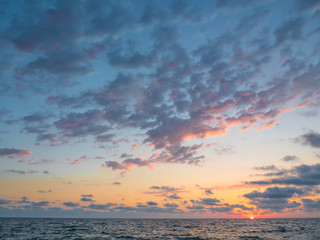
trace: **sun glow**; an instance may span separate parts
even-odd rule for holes
[[[249,219],[254,220],[254,217],[252,216],[249,217],[251,218]]]

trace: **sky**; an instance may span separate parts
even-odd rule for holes
[[[320,217],[320,211],[320,0],[269,0],[163,1],[138,0],[133,1],[74,0],[66,1],[0,0],[0,217],[98,217],[177,218]]]

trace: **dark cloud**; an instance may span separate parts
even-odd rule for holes
[[[171,195],[166,196],[170,199],[173,199],[178,200],[176,199],[180,199],[182,198],[175,193]]]
[[[21,174],[26,174],[26,171],[22,170],[19,170],[9,169],[5,171],[7,172]]]
[[[49,206],[50,203],[47,201],[42,201],[38,202],[32,202],[31,205],[37,207],[42,207]]]
[[[304,194],[306,192],[302,189],[293,187],[282,187],[284,188],[276,187],[271,187],[273,188],[268,188],[263,192],[254,191],[243,196],[251,200],[251,204],[256,206],[257,208],[270,211],[271,212],[281,212],[286,209],[294,209],[298,208],[301,204],[296,202],[295,201],[291,202],[288,200],[295,196],[300,196]]]
[[[319,8],[319,1],[317,0],[306,0],[308,1],[302,0],[296,0],[296,4],[297,10],[306,10],[310,9],[314,11],[317,11]]]
[[[133,156],[133,154],[130,154],[124,153],[122,154],[121,154],[120,158],[129,158]]]
[[[297,156],[293,155],[288,155],[284,156],[281,160],[287,162],[298,161],[299,159]]]
[[[34,61],[29,63],[26,68],[23,74],[33,75],[37,73],[39,74],[43,72],[50,74],[60,74],[64,76],[69,76],[67,75],[76,76],[84,75],[90,73],[92,69],[88,60],[85,56],[77,52],[73,52],[69,48],[66,52],[66,49],[61,49],[61,51],[50,52],[47,57],[40,57]]]
[[[207,206],[211,206],[218,205],[220,202],[221,204],[221,201],[215,198],[201,198],[200,200],[196,201],[198,204]]]
[[[9,157],[27,157],[33,154],[26,149],[9,148],[0,148],[0,156],[4,157],[8,156]]]
[[[23,117],[21,120],[27,123],[33,123],[37,122],[36,123],[40,122],[41,123],[48,119],[52,117],[52,115],[43,115],[39,113],[33,113],[35,114],[28,115]]]
[[[113,182],[112,185],[121,185],[121,182]]]
[[[180,188],[178,188],[167,186],[151,186],[150,189],[157,190],[161,190],[167,192],[174,192],[180,190]]]
[[[303,203],[304,209],[309,212],[319,211],[320,207],[320,199],[313,199],[315,200],[311,199],[304,198],[302,199],[301,199]]]
[[[94,201],[90,198],[86,197],[82,197],[80,200],[80,201],[87,202],[91,202]]]
[[[19,203],[23,203],[21,204],[26,203],[31,203],[27,197],[24,196],[20,199],[22,200],[17,202]]]
[[[10,200],[2,199],[0,199],[0,205],[4,205],[9,204],[12,202]]]
[[[138,52],[132,52],[129,56],[127,52],[125,56],[123,53],[116,51],[112,51],[108,53],[109,66],[110,65],[111,66],[123,68],[138,68],[143,67],[147,68],[148,67],[152,67],[152,66],[155,61],[155,55],[144,55]]]
[[[264,176],[280,176],[280,177],[267,180],[259,181],[255,181],[247,182],[247,184],[269,185],[271,184],[292,185],[301,186],[305,186],[320,185],[320,164],[309,165],[301,164],[303,165],[296,166],[289,170],[279,170],[271,174]]]
[[[168,203],[164,204],[165,207],[170,208],[175,208],[180,207],[176,204],[174,203]]]
[[[107,142],[111,142],[112,140],[115,136],[115,134],[107,134],[105,135],[100,135],[96,137],[96,141],[99,142],[105,143]]]
[[[88,197],[92,198],[94,196],[91,194],[83,194],[80,196],[84,197]]]
[[[251,199],[264,198],[268,199],[286,198],[286,199],[290,198],[295,194],[302,194],[303,192],[303,190],[297,188],[291,187],[286,187],[282,188],[278,187],[271,187],[273,188],[268,188],[263,192],[254,191],[250,193],[244,195],[244,197]]]
[[[301,142],[302,144],[311,146],[315,148],[320,148],[320,134],[317,132],[314,131],[304,134],[296,139],[296,141]]]
[[[91,204],[87,206],[87,208],[97,210],[110,210],[110,207],[116,206],[119,204],[115,203],[99,204],[95,204],[91,203]]]
[[[52,191],[50,189],[46,191],[42,190],[39,190],[36,192],[41,193],[52,193]]]
[[[71,208],[75,207],[79,207],[79,204],[78,203],[68,202],[64,202],[63,205],[67,207],[73,207]]]
[[[136,20],[133,16],[131,12],[121,4],[114,4],[110,2],[102,5],[100,3],[93,8],[92,6],[94,4],[89,4],[90,7],[92,7],[91,9],[95,11],[95,13],[86,27],[86,35],[97,36],[101,37],[106,36],[109,34],[114,35],[122,33],[125,31],[129,31],[136,27]]]
[[[91,110],[84,113],[71,113],[65,117],[55,122],[56,128],[60,130],[63,135],[67,137],[81,137],[89,135],[93,135],[96,136],[109,130],[108,126],[97,124],[97,122],[101,122],[103,119],[103,112],[96,110]]]
[[[147,201],[149,202],[146,202],[148,206],[154,206],[158,205],[158,203],[151,201]]]
[[[276,45],[282,44],[286,41],[292,41],[299,40],[302,38],[303,34],[303,28],[305,24],[305,19],[301,18],[297,18],[295,19],[291,19],[285,22],[277,29],[276,29],[274,33],[276,38]]]
[[[268,166],[256,167],[252,168],[255,170],[264,171],[276,171],[279,169],[274,165],[270,165]]]
[[[205,157],[199,153],[203,144],[188,144],[187,140],[200,139],[225,135],[230,126],[239,126],[243,131],[256,126],[260,130],[277,126],[276,119],[283,113],[306,105],[312,101],[318,89],[319,63],[305,60],[307,53],[296,55],[294,46],[297,40],[305,39],[304,30],[311,19],[301,17],[279,22],[278,28],[265,24],[269,13],[260,2],[258,10],[256,1],[248,0],[243,1],[223,0],[215,3],[196,4],[191,1],[171,1],[162,5],[155,1],[144,1],[138,4],[139,11],[135,11],[131,2],[71,1],[64,3],[57,1],[49,4],[35,3],[32,8],[22,1],[20,10],[10,3],[7,8],[9,18],[0,33],[7,45],[13,44],[15,53],[28,55],[13,68],[12,82],[25,92],[37,93],[51,92],[46,101],[47,107],[60,111],[57,116],[35,113],[17,120],[24,122],[23,133],[36,134],[37,145],[49,141],[52,147],[87,138],[95,138],[96,144],[107,143],[116,145],[129,139],[117,139],[117,131],[139,131],[139,144],[150,145],[154,155],[142,159],[132,154],[120,154],[121,160],[106,161],[101,166],[126,173],[134,167],[152,167],[159,163],[175,163],[200,165]],[[214,11],[214,4],[217,10],[233,10],[248,7],[238,19],[212,37],[205,34],[205,21],[219,12]],[[275,56],[286,55],[294,56],[281,66],[286,73],[260,82],[261,77],[265,72],[264,67],[276,61]],[[185,30],[178,23],[194,23],[190,28],[198,29],[192,37],[197,36],[203,40],[189,48],[185,42]],[[0,149],[0,156],[19,156],[18,149]],[[303,142],[317,148],[316,136],[313,132],[313,138],[304,136]],[[81,82],[88,74],[92,74],[88,80],[102,85],[87,87],[88,82]],[[299,3],[302,9],[315,8],[315,2]],[[218,154],[232,151],[233,147],[215,148]],[[280,176],[280,171],[270,169],[269,176]],[[75,87],[70,95],[62,87]],[[66,162],[73,164],[80,163],[80,159]],[[98,57],[105,63],[97,64]],[[105,67],[111,74],[102,72]]]
[[[205,192],[206,195],[212,195],[213,193],[210,189],[206,189]]]

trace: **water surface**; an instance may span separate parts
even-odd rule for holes
[[[312,240],[320,239],[320,219],[257,219],[253,220],[247,219],[90,219],[26,218],[0,218],[0,233],[1,239],[72,239],[76,240],[87,239],[276,239],[295,239]]]

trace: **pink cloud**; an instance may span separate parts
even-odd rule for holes
[[[0,156],[12,156],[12,157],[16,156],[20,157],[24,157],[24,158],[32,155],[32,153],[26,149],[9,148],[0,148]]]
[[[61,162],[61,164],[77,165],[78,165],[83,162],[86,162],[88,160],[85,156],[81,156],[83,157],[80,157],[72,161],[72,159],[68,158],[67,157],[66,162]]]
[[[256,130],[271,129],[276,123],[277,125],[278,121],[274,120],[272,121],[271,121],[267,123],[261,124],[261,126]]]
[[[133,146],[132,144],[130,151],[134,151],[139,145],[140,144],[134,144]]]

